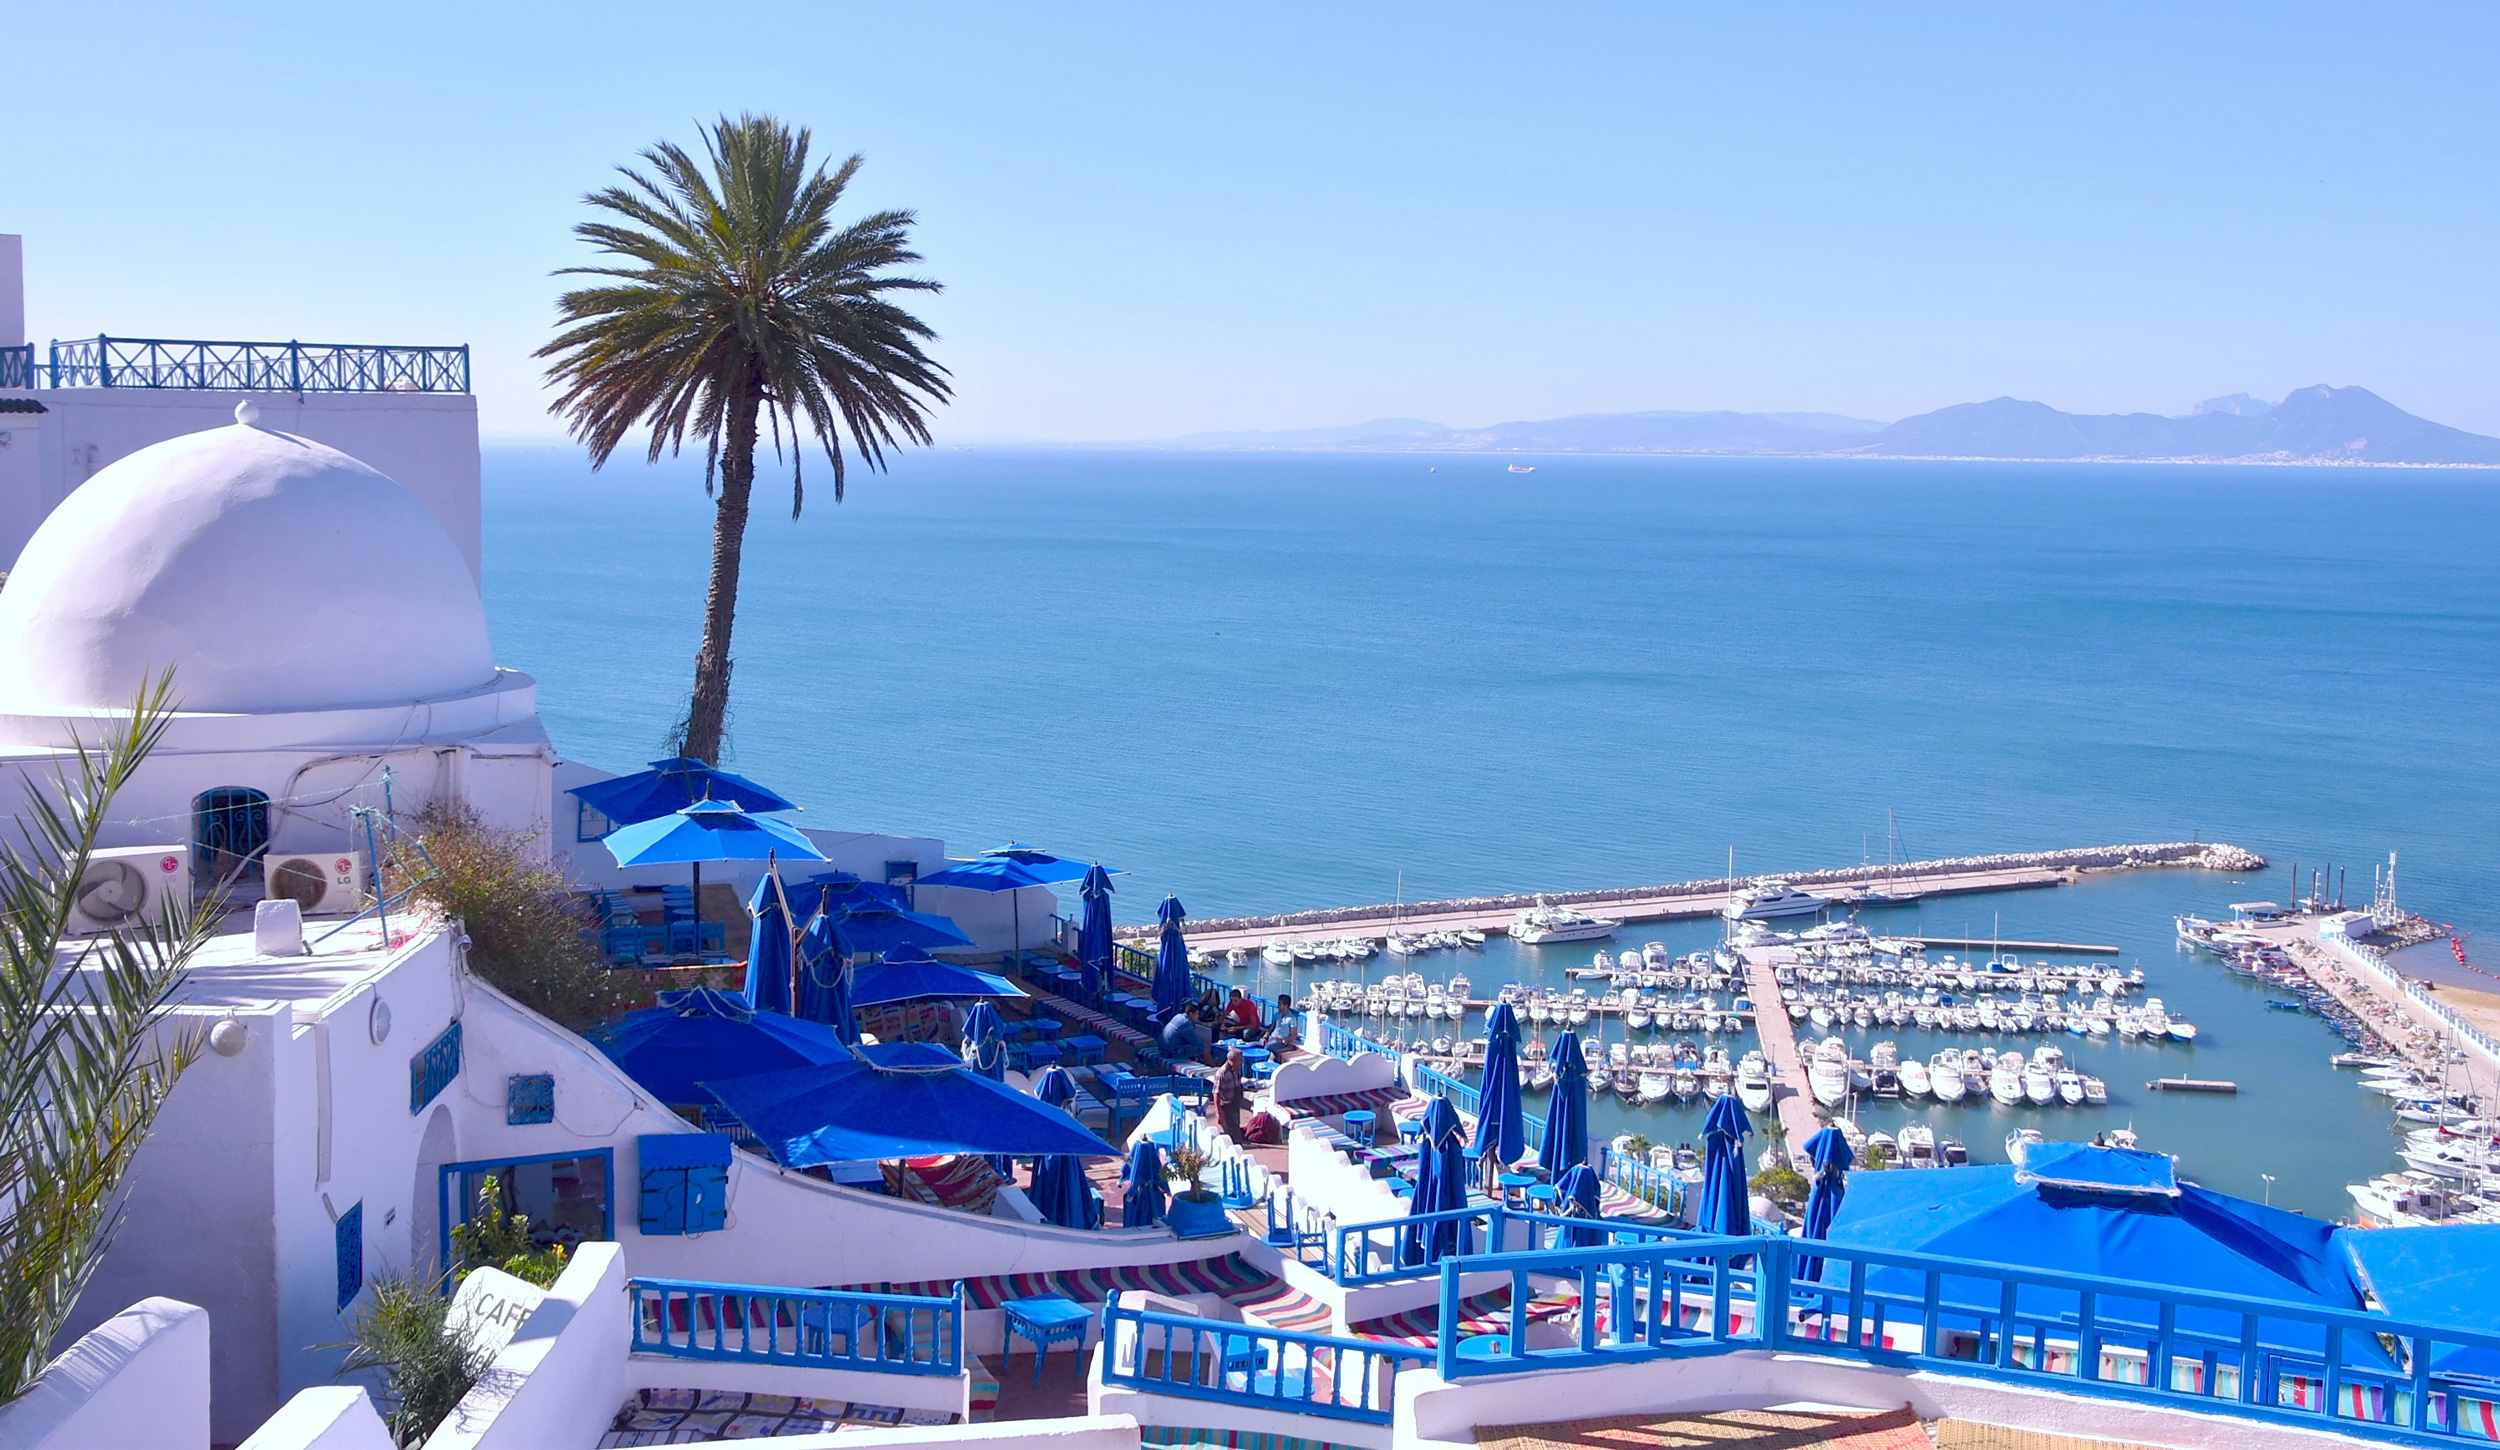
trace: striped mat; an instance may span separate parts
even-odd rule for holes
[[[1143,1033],[1101,1012],[1049,993],[1031,990],[1030,994],[1039,1005],[1037,1016],[1042,1008],[1057,1021],[1079,1023],[1110,1041],[1117,1042],[1133,1051],[1149,1045],[1150,1039]]]
[[[1355,1324],[1354,1335],[1426,1349],[1437,1347],[1441,1323],[1438,1303]],[[1508,1332],[1510,1322],[1508,1290],[1498,1290],[1462,1301],[1458,1331],[1462,1337]],[[1559,1296],[1531,1299],[1526,1309],[1530,1322],[1540,1322],[1573,1310],[1577,1299]]]
[[[1176,1297],[1212,1293],[1234,1301],[1276,1294],[1286,1287],[1236,1255],[1170,1264],[1112,1267],[983,1277],[962,1281],[967,1308],[995,1309],[1009,1299],[1057,1295],[1081,1304],[1102,1303],[1121,1291],[1144,1290]],[[955,1280],[897,1283],[869,1283],[840,1286],[850,1291],[946,1297],[954,1291]]]
[[[1226,1296],[1244,1315],[1274,1329],[1297,1332],[1325,1332],[1333,1317],[1329,1306],[1310,1294],[1276,1280],[1276,1291],[1264,1297]]]
[[[1385,1087],[1356,1092],[1293,1100],[1277,1105],[1303,1117],[1335,1117],[1354,1110],[1380,1110],[1406,1099],[1408,1090],[1400,1087]]]

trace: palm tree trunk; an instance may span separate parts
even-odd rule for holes
[[[713,765],[719,762],[732,666],[731,646],[742,559],[743,534],[748,521],[762,390],[751,381],[729,405],[721,459],[721,485],[717,505],[711,569],[702,640],[697,654],[694,684],[681,753]]]

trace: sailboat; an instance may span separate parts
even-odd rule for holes
[[[1897,862],[1897,827],[1894,808],[1887,807],[1888,841],[1886,870],[1881,885],[1862,889],[1853,897],[1853,904],[1860,906],[1871,906],[1903,904],[1916,900],[1915,896],[1906,896],[1899,893],[1893,872]]]

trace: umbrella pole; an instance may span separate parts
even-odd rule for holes
[[[799,937],[782,882],[778,874],[777,853],[768,852],[767,863],[768,877],[790,938],[790,1008],[793,1016],[797,1016],[800,1000],[800,978]]]

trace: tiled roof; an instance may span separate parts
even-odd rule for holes
[[[40,414],[48,411],[38,400],[31,398],[20,398],[0,397],[0,414]]]

